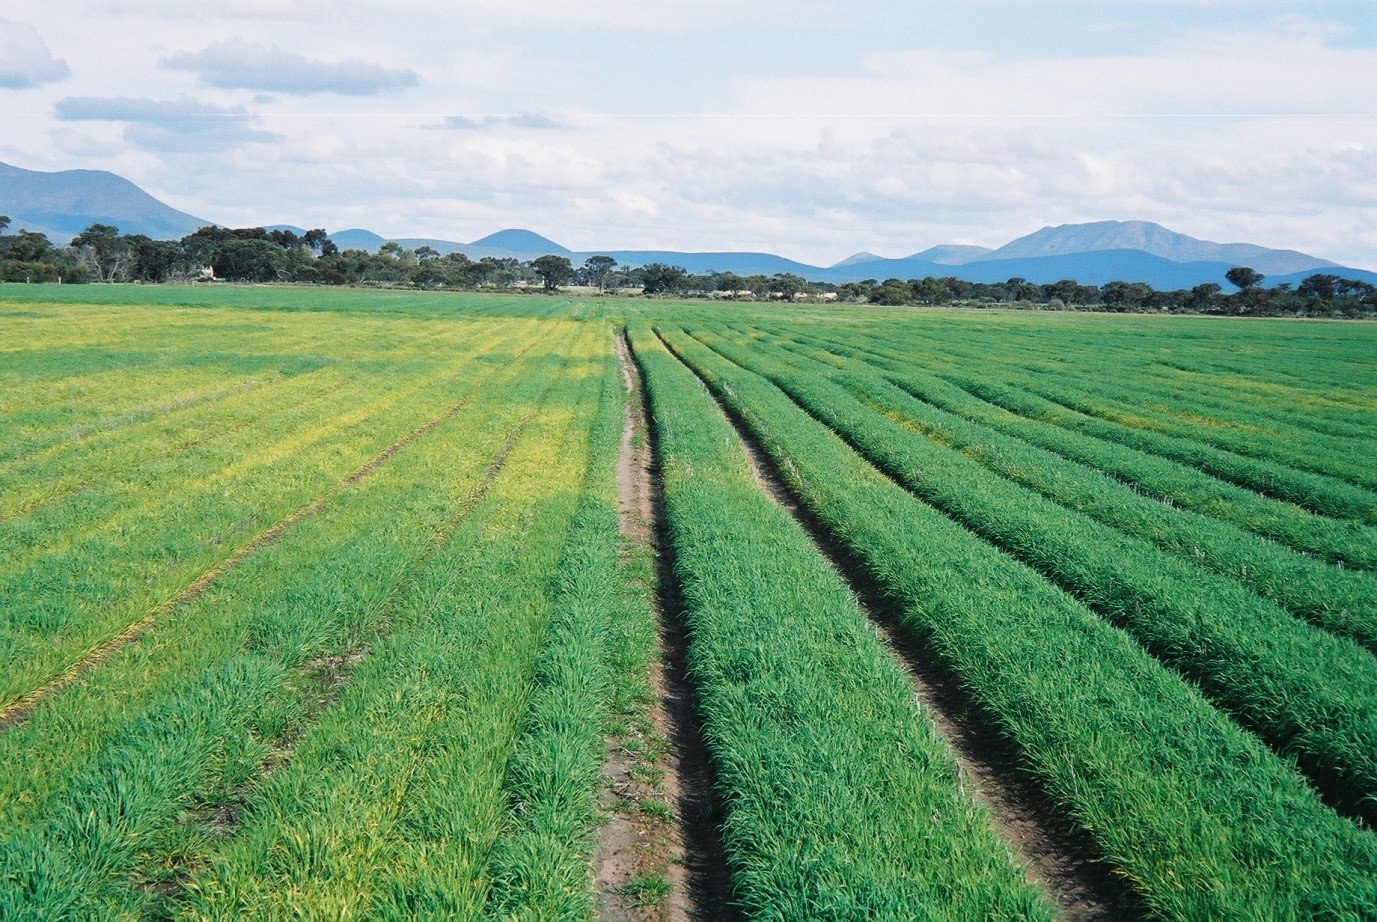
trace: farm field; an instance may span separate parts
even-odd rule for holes
[[[0,285],[0,919],[1314,919],[1377,919],[1377,325],[1357,323],[673,302],[649,299],[278,288]]]

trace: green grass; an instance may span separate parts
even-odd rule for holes
[[[1377,904],[1377,843],[1326,807],[1293,769],[1208,704],[1191,685],[1165,669],[1130,639],[1027,569],[889,481],[770,382],[727,361],[688,336],[670,333],[668,341],[744,419],[814,513],[902,609],[905,626],[928,644],[1021,750],[1029,771],[1159,916],[1174,918],[1288,918],[1361,916]]]
[[[489,397],[402,452],[323,511],[227,575],[224,582],[107,663],[86,682],[48,701],[24,724],[0,736],[7,765],[25,766],[8,774],[0,805],[7,816],[6,893],[22,907],[47,906],[54,913],[70,902],[70,915],[131,913],[155,896],[139,883],[180,876],[201,861],[216,839],[209,822],[218,805],[243,800],[277,748],[315,720],[309,682],[310,661],[359,648],[371,651],[419,601],[428,573],[449,573],[427,544],[446,538],[516,417],[543,385],[539,374],[511,389],[522,367],[517,364]]]
[[[721,837],[734,880],[734,898],[749,914],[766,918],[916,918],[939,908],[954,918],[1046,918],[1049,908],[1014,867],[987,820],[959,787],[955,764],[925,714],[915,707],[913,688],[840,580],[803,531],[755,482],[734,433],[695,377],[669,355],[646,327],[632,330],[632,345],[646,379],[688,637],[688,669],[695,682],[708,746],[726,811]]]
[[[1328,561],[1377,571],[1377,530],[1356,521],[1328,518],[1289,501],[1268,496],[1186,464],[1115,440],[1111,431],[1066,408],[1026,391],[985,377],[972,378],[967,368],[945,371],[949,381],[929,372],[922,361],[897,360],[894,352],[853,337],[839,341],[835,333],[821,338],[800,337],[802,341],[870,364],[918,398],[934,400],[949,409],[1114,476],[1155,497],[1234,524]],[[928,385],[935,378],[939,383],[935,389]],[[992,418],[991,410],[1005,411]]]
[[[993,471],[1100,522],[1152,542],[1176,556],[1232,578],[1315,625],[1352,638],[1377,653],[1377,576],[1332,567],[1227,523],[1156,500],[1107,475],[1006,433],[1021,432],[1016,415],[985,403],[939,378],[911,369],[893,378],[907,385],[903,389],[871,372],[863,363],[845,362],[827,351],[794,344],[794,351],[824,364],[802,363],[804,372],[831,375],[863,402],[901,424],[959,451]]]
[[[145,633],[42,697],[21,722],[0,726],[0,918],[593,918],[599,902],[593,867],[608,746],[626,750],[638,785],[672,788],[675,762],[649,718],[656,645],[654,559],[619,533],[614,463],[625,404],[612,349],[617,329],[629,325],[649,391],[690,673],[723,808],[721,832],[733,897],[750,918],[1039,918],[1053,912],[966,787],[901,668],[835,571],[792,518],[763,492],[714,396],[739,416],[861,579],[897,613],[904,634],[961,682],[980,718],[1006,736],[1026,774],[1158,918],[1365,918],[1377,915],[1377,844],[1320,800],[1297,766],[1360,815],[1372,786],[1377,542],[1369,454],[1377,442],[1377,325],[762,304],[262,287],[0,286],[0,708],[23,697],[131,624],[152,616]],[[621,899],[669,912],[682,897],[660,873],[628,881]],[[664,828],[680,820],[664,796],[617,806]],[[320,507],[241,559],[234,557],[267,528],[319,499]],[[437,417],[441,420],[356,480],[350,472]],[[200,595],[172,604],[192,581],[234,559]]]
[[[1230,580],[1163,553],[1157,547],[1048,500],[992,472],[950,444],[907,429],[865,405],[826,377],[824,369],[793,370],[768,343],[748,350],[718,337],[699,334],[706,343],[737,363],[766,375],[810,412],[839,433],[880,469],[943,512],[1040,572],[1132,636],[1149,651],[1187,676],[1213,701],[1284,754],[1297,760],[1323,791],[1370,822],[1377,819],[1377,688],[1377,658],[1349,641],[1312,629]]]
[[[635,908],[657,907],[663,904],[673,890],[673,883],[661,875],[651,875],[637,878],[618,888],[620,893],[631,898],[631,906]]]

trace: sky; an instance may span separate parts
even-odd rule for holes
[[[0,7],[0,161],[34,170],[108,169],[176,207],[220,224],[365,227],[384,235],[469,241],[505,227],[528,227],[574,249],[764,250],[825,266],[861,250],[897,258],[945,242],[996,246],[1046,225],[1108,219],[1150,220],[1204,239],[1297,249],[1352,265],[1377,268],[1377,20],[1367,2],[1270,3],[1235,0],[1100,0],[1096,2],[731,0],[436,0],[6,0]]]

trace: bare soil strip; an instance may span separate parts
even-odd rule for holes
[[[901,663],[912,682],[919,705],[930,716],[958,764],[963,790],[987,809],[1015,861],[1027,867],[1028,879],[1048,891],[1059,918],[1070,920],[1132,920],[1146,917],[1140,902],[1120,876],[1097,859],[1092,841],[1069,824],[1063,811],[1048,800],[1024,772],[1015,747],[963,689],[959,680],[916,638],[901,626],[897,611],[845,549],[795,496],[779,469],[739,417],[708,388],[739,437],[755,477],[767,494],[800,523],[823,555],[846,582],[881,639]]]
[[[20,722],[42,701],[73,682],[88,670],[139,638],[151,625],[199,596],[218,579],[254,553],[273,542],[294,525],[314,515],[342,491],[366,477],[406,446],[457,414],[490,380],[495,372],[473,388],[472,392],[431,419],[403,435],[307,505],[286,516],[212,567],[170,599],[156,607],[146,616],[130,624],[118,634],[87,652],[54,678],[39,686],[0,711],[0,731]]]
[[[644,758],[645,747],[611,739],[602,802],[611,819],[600,828],[594,868],[600,919],[621,922],[737,919],[739,915],[729,902],[730,876],[720,838],[722,808],[714,786],[714,773],[704,742],[686,659],[688,641],[673,566],[673,549],[667,530],[653,423],[647,417],[641,375],[622,332],[616,335],[616,353],[629,398],[617,468],[622,530],[630,540],[654,553],[657,583],[652,605],[659,625],[659,661],[651,677],[654,699],[649,716],[657,733],[669,743],[666,758],[653,765]],[[672,886],[667,897],[646,901],[635,884],[650,880],[665,880]],[[673,809],[672,822],[638,808],[644,799],[665,803]]]

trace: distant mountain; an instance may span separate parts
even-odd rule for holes
[[[846,258],[834,264],[829,268],[839,268],[856,264],[878,261],[884,258],[875,254],[863,251]]]
[[[828,267],[819,267],[767,253],[607,249],[575,252],[531,230],[509,228],[468,243],[428,238],[388,238],[359,227],[330,234],[337,246],[375,252],[390,239],[411,250],[425,245],[443,254],[461,252],[473,259],[489,257],[529,260],[545,254],[565,255],[577,265],[591,255],[606,255],[633,267],[659,262],[680,266],[694,273],[734,272],[740,275],[794,273],[810,280],[840,283],[864,279],[911,278],[952,276],[970,281],[1003,281],[1015,276],[1042,284],[1068,278],[1095,285],[1115,280],[1145,282],[1159,289],[1183,288],[1210,281],[1225,285],[1224,273],[1231,267],[1247,265],[1267,275],[1266,284],[1295,284],[1316,271],[1377,282],[1377,273],[1354,269],[1292,250],[1278,250],[1245,243],[1220,244],[1193,238],[1145,221],[1102,221],[1043,228],[993,250],[971,245],[939,245],[900,259],[888,259],[863,251]],[[168,207],[123,178],[104,171],[33,172],[0,163],[0,213],[12,217],[11,230],[29,229],[45,232],[56,243],[65,243],[94,222],[113,224],[125,232],[173,240],[211,223]],[[277,229],[301,229],[278,224]]]
[[[1249,266],[1267,275],[1274,275],[1336,267],[1336,263],[1291,250],[1274,250],[1251,244],[1222,244],[1205,241],[1171,231],[1158,224],[1142,221],[1101,221],[1089,223],[1046,227],[980,256],[981,261],[1089,253],[1116,250],[1136,250],[1181,263],[1206,262],[1226,262],[1234,266]]]
[[[54,243],[64,245],[94,223],[112,224],[126,234],[143,234],[156,239],[178,239],[211,223],[167,206],[124,178],[105,171],[75,170],[56,172],[32,171],[0,163],[0,213],[11,217],[11,232],[24,229],[46,233]]]
[[[971,245],[939,245],[917,253],[909,258],[923,260],[942,265],[963,265],[984,257],[991,252],[989,248]]]
[[[503,250],[515,252],[529,252],[541,255],[568,255],[571,251],[541,235],[531,231],[522,229],[505,229],[472,242],[470,246],[494,250]]]

